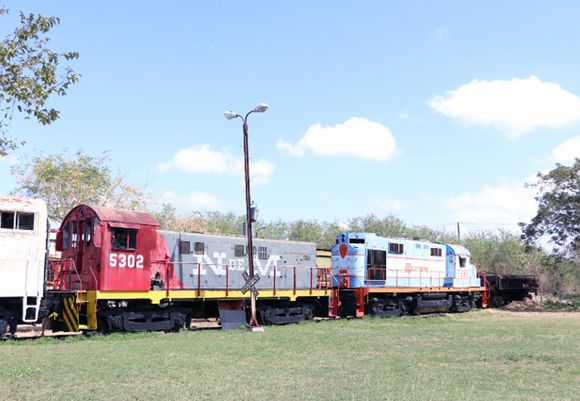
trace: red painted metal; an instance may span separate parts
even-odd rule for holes
[[[226,284],[225,293],[226,297],[228,296],[229,292],[229,265],[226,264],[225,269],[226,267]]]
[[[293,270],[293,295],[296,295],[296,268],[294,265]]]
[[[158,230],[158,224],[149,213],[80,205],[71,210],[62,222],[57,239],[62,242],[56,245],[62,248],[61,256],[63,260],[74,260],[74,269],[66,269],[61,273],[68,277],[61,284],[69,289],[128,291],[145,291],[151,289],[151,280],[157,276],[164,281],[167,292],[171,288],[183,288],[182,284],[175,273],[166,244]],[[134,248],[124,249],[113,249],[112,234],[120,229],[128,229],[137,230]]]
[[[339,247],[339,252],[342,259],[344,259],[348,252],[348,246],[345,244],[341,244]]]
[[[488,280],[487,281],[487,276],[485,272],[479,272],[478,275],[482,280],[483,282],[484,290],[482,298],[482,306],[483,308],[487,308],[489,307],[490,295],[490,284]]]
[[[67,290],[74,286],[72,278],[75,274],[76,269],[75,264],[73,259],[50,259],[48,266],[48,271],[47,288],[50,290]]]
[[[340,299],[340,287],[335,287],[337,288],[332,288],[331,293],[329,305],[329,309],[328,313],[329,317],[338,317],[339,315]]]
[[[130,225],[149,226],[159,227],[159,225],[152,215],[148,213],[139,211],[133,211],[103,207],[91,207],[95,212],[101,221],[106,221],[112,223],[117,223]]]
[[[364,317],[365,300],[367,293],[368,295],[368,291],[367,289],[363,287],[364,288],[357,288],[355,291],[357,303],[356,313],[356,317]]]

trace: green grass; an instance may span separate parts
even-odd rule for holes
[[[88,338],[78,337],[64,340],[48,339],[32,342],[0,342],[0,400],[250,400],[486,400],[580,400],[580,314],[483,312],[426,318],[368,319],[347,321],[328,321],[280,327],[266,327],[264,333],[207,331],[164,334],[113,335]]]

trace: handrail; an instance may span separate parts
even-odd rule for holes
[[[313,291],[324,289],[326,295],[332,284],[331,275],[331,268],[327,267],[287,266],[281,266],[273,265],[268,268],[268,274],[262,278],[261,284],[264,279],[271,281],[267,288],[272,290],[272,295],[276,295],[280,289],[291,290],[293,295],[296,295],[298,290],[308,290],[311,295]],[[227,297],[232,290],[237,290],[237,285],[232,286],[232,279],[239,281],[239,288],[243,286],[241,275],[245,267],[226,264],[217,266],[210,263],[186,262],[179,262],[160,260],[155,260],[150,263],[165,265],[167,286],[165,289],[168,291],[177,289],[169,286],[169,265],[186,267],[191,265],[190,276],[194,278],[193,289],[197,291],[197,296],[201,296],[202,288],[202,276],[207,273],[211,274],[216,278],[224,278],[216,283],[211,289],[224,289]],[[279,278],[286,278],[287,286],[281,287]],[[315,279],[314,271],[316,271],[316,282]]]
[[[372,284],[393,286],[388,283],[390,279],[395,281],[395,288],[402,284],[410,287],[413,280],[419,284],[413,287],[426,288],[443,287],[447,282],[452,280],[467,281],[471,278],[467,277],[459,277],[447,276],[442,272],[427,272],[431,274],[424,274],[425,270],[394,269],[372,268],[366,269],[366,277],[362,274],[364,269],[358,269],[354,271],[348,268],[344,269],[339,269],[335,268],[332,270],[338,270],[338,274],[333,274],[333,278],[337,279],[342,287],[349,287],[343,283],[348,280],[357,279],[361,280],[362,286],[368,286]],[[373,276],[381,278],[368,278]]]

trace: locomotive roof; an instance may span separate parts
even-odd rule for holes
[[[73,210],[84,207],[94,210],[98,217],[102,221],[116,223],[121,223],[139,225],[159,226],[159,225],[155,218],[149,213],[141,211],[136,211],[111,208],[98,206],[78,205]],[[70,213],[72,213],[72,209]]]
[[[155,218],[149,213],[141,211],[134,211],[121,209],[117,209],[105,207],[93,207],[101,221],[146,225],[158,226],[159,225]]]
[[[33,199],[25,198],[20,196],[4,195],[0,195],[0,203],[3,207],[7,207],[15,209],[24,210],[35,210],[41,207],[45,208],[45,202],[41,200],[37,199]]]
[[[227,239],[246,240],[246,237],[241,236],[229,235],[212,234],[200,233],[180,232],[167,230],[160,230],[160,232],[170,234],[182,235],[191,236],[197,236],[206,238],[217,239],[215,240],[223,239]],[[254,237],[252,241],[257,242],[279,243],[283,244],[289,242],[297,244],[305,244],[310,245],[314,244],[313,242],[275,239],[259,238]]]

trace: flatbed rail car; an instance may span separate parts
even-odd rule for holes
[[[57,235],[56,247],[63,257],[50,263],[51,288],[49,295],[54,325],[68,331],[88,330],[115,331],[173,330],[181,327],[192,317],[205,318],[231,314],[231,310],[242,311],[250,293],[240,291],[245,283],[241,274],[247,269],[247,251],[245,238],[201,234],[161,231],[155,219],[147,213],[81,205],[71,210],[64,220]],[[328,309],[328,290],[320,283],[331,281],[326,277],[330,271],[316,268],[316,247],[315,243],[255,239],[254,266],[261,279],[255,284],[258,291],[257,304],[258,317],[265,323],[281,324],[301,321]]]
[[[539,289],[539,278],[535,275],[519,275],[509,274],[483,273],[481,275],[489,292],[489,306],[494,307],[502,307],[514,301],[521,301],[538,293]]]
[[[477,274],[477,267],[470,262],[470,252],[462,246],[398,238],[385,238],[372,233],[348,232],[338,234],[336,244],[332,249],[332,292],[329,311],[330,316],[352,316],[361,317],[367,314],[379,316],[398,316],[409,313],[445,312],[449,311],[460,312],[471,310],[485,293],[485,288]]]
[[[33,323],[37,321],[44,289],[46,248],[48,223],[47,218],[47,208],[45,202],[14,196],[0,196],[0,339],[4,336],[9,327],[10,336],[14,337],[18,323]]]

